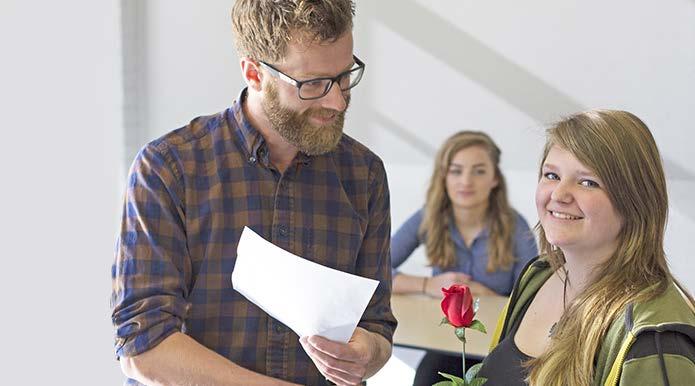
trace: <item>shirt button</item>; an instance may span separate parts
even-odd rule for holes
[[[279,234],[284,237],[286,237],[288,234],[289,233],[287,227],[283,225],[280,225],[279,228]]]
[[[249,163],[254,164],[256,162],[256,158],[254,156],[250,156],[252,157],[249,157],[248,161]]]
[[[280,325],[276,324],[274,327],[275,332],[279,334],[283,333],[284,331],[283,327]]]

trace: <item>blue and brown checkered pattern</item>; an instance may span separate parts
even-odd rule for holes
[[[297,335],[232,289],[231,276],[235,263],[237,244],[244,226],[248,226],[268,240],[293,253],[323,265],[380,281],[379,285],[359,325],[391,341],[396,322],[390,310],[391,270],[389,260],[390,219],[388,186],[382,162],[376,155],[347,135],[343,135],[336,150],[325,155],[309,157],[300,153],[283,175],[271,165],[265,141],[244,116],[241,106],[245,95],[243,91],[232,107],[216,115],[197,118],[188,125],[152,142],[143,148],[134,161],[128,181],[121,226],[112,273],[112,317],[116,332],[116,356],[133,356],[148,350],[176,331],[181,331],[235,363],[256,372],[302,384],[323,384],[324,379],[300,346]]]

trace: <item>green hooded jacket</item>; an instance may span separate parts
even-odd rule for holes
[[[676,283],[672,282],[664,293],[656,298],[643,303],[629,303],[620,317],[613,322],[598,352],[593,386],[636,385],[695,385],[695,308]],[[490,351],[504,338],[519,316],[524,305],[532,300],[539,289],[553,273],[549,263],[541,257],[537,257],[528,264],[520,276],[501,315],[491,343]]]

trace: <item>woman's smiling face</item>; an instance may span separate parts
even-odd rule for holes
[[[615,251],[622,226],[622,219],[612,204],[601,179],[592,171],[576,159],[572,153],[558,146],[552,146],[542,166],[541,176],[536,191],[536,203],[539,219],[549,243],[558,247],[565,253],[589,254],[595,257],[608,257]]]

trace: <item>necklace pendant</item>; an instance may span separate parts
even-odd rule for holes
[[[549,334],[548,337],[552,337],[555,333],[556,328],[557,324],[555,321],[549,330]]]

